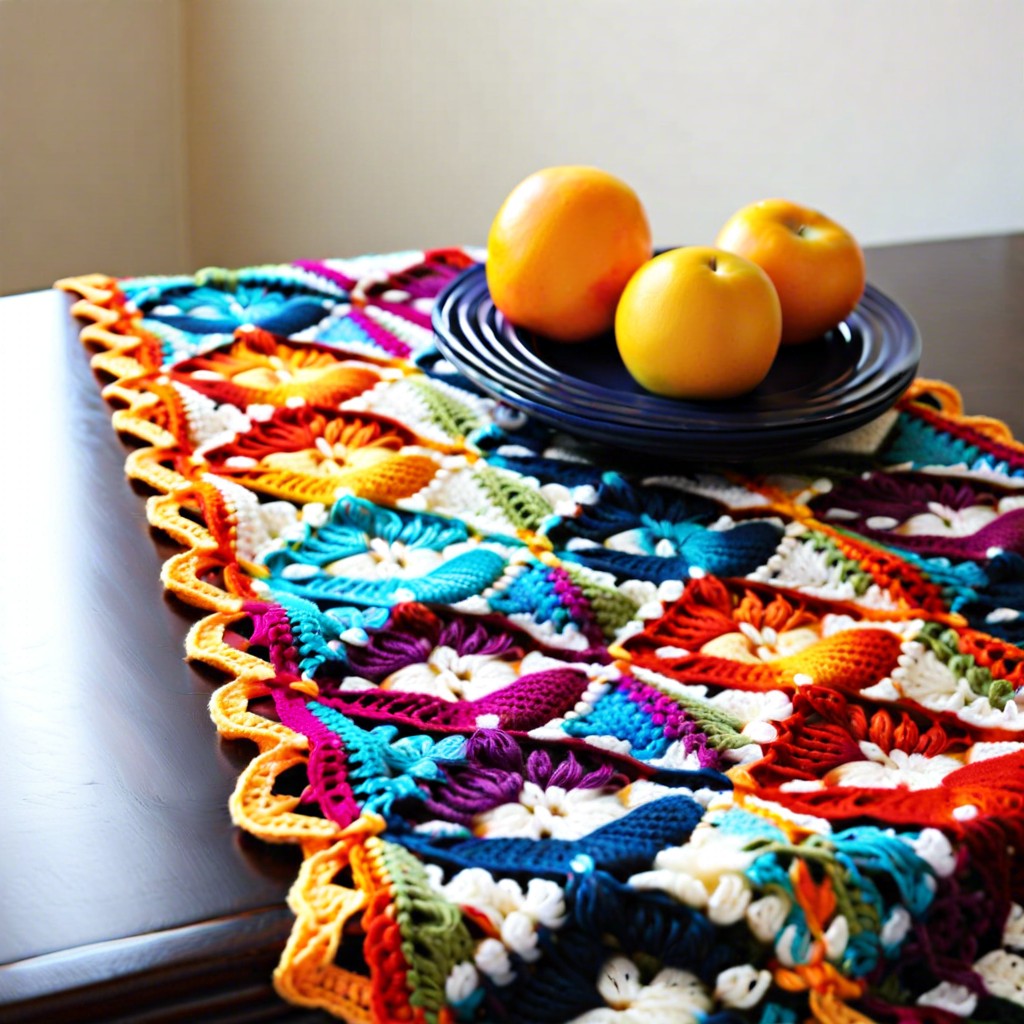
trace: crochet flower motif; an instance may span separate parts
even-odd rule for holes
[[[665,639],[674,641],[673,645],[686,651],[702,651],[713,654],[721,649],[736,660],[765,661],[799,652],[821,637],[821,617],[815,610],[816,604],[799,595],[760,587],[739,581],[724,581],[710,576],[689,581],[680,601],[670,608],[670,616],[663,621]]]
[[[654,870],[634,875],[629,882],[637,889],[655,889],[664,891],[685,904],[706,911],[710,919],[717,924],[733,924],[743,919],[752,899],[751,889],[745,874],[758,855],[744,848],[749,845],[749,837],[726,833],[707,823],[701,823],[686,845],[662,851],[655,859]]]
[[[345,289],[357,304],[378,303],[402,306],[408,303],[416,311],[429,313],[439,292],[464,270],[473,265],[474,261],[464,250],[453,248],[441,248],[422,251],[410,251],[349,258],[332,258],[321,260],[297,260],[294,266]]]
[[[576,838],[607,822],[617,819],[646,796],[641,790],[636,799],[623,799],[618,795],[627,781],[598,749],[587,753],[587,765],[572,751],[562,754],[541,749],[526,752],[518,741],[499,730],[481,729],[466,742],[465,763],[452,771],[444,784],[436,787],[427,807],[442,817],[471,826],[479,835],[536,838]]]
[[[275,333],[287,335],[308,327],[324,318],[335,303],[346,298],[345,292],[337,286],[290,267],[252,268],[235,273],[217,268],[201,271],[193,277],[158,279],[141,279],[128,286],[131,299],[147,319],[193,334],[231,334],[240,326],[253,325]]]
[[[692,569],[720,575],[745,575],[770,558],[783,532],[779,521],[758,520],[738,523],[733,521],[715,501],[696,495],[653,486],[639,490],[615,473],[606,473],[593,501],[581,506],[575,516],[558,519],[548,534],[562,549],[562,557],[614,575],[619,580],[644,580],[656,583],[685,579]]]
[[[515,668],[526,656],[520,637],[508,630],[488,623],[449,613],[442,617],[423,605],[410,603],[396,609],[386,627],[371,634],[366,643],[349,652],[353,669],[376,685],[403,680],[409,681],[433,679],[447,672],[442,684],[463,686],[454,679],[460,677],[465,684],[478,671],[481,681],[497,672],[509,682],[520,674]],[[498,666],[499,661],[511,666],[511,676]],[[562,668],[564,662],[552,662]]]
[[[696,683],[734,689],[742,677],[744,690],[806,686],[816,683],[847,691],[865,689],[888,677],[898,664],[905,627],[862,620],[852,605],[751,582],[704,577],[689,581],[681,598],[624,643],[636,663],[685,683]]]
[[[524,889],[514,878],[495,878],[484,868],[469,868],[456,873],[446,885],[441,870],[435,865],[427,865],[427,872],[433,887],[449,901],[463,908],[492,939],[477,952],[476,965],[498,985],[508,984],[514,976],[509,959],[493,946],[495,938],[510,953],[529,963],[538,960],[542,954],[538,943],[540,929],[555,931],[562,927],[568,918],[564,890],[552,880],[531,878]],[[456,987],[472,990],[476,988],[478,976],[475,970],[467,975],[464,966]]]
[[[747,735],[760,742],[764,739],[774,739],[775,735],[774,726],[767,733],[764,727],[770,723],[784,720],[792,714],[792,703],[786,692],[777,690],[759,691],[722,690],[709,699],[709,703],[733,716]]]
[[[938,722],[922,729],[909,713],[877,708],[872,716],[834,690],[809,685],[794,695],[794,714],[780,726],[780,736],[769,757],[748,767],[765,798],[777,800],[800,813],[818,815],[832,821],[858,816],[867,805],[876,820],[947,826],[952,821],[970,821],[983,814],[995,819],[1019,802],[1024,783],[1015,766],[1024,756],[1024,745],[1010,739],[984,743],[963,732],[950,736]]]
[[[300,331],[297,336],[369,355],[373,358],[383,356],[417,360],[436,352],[431,322],[431,312],[438,291],[474,262],[460,250],[432,250],[425,252],[409,252],[372,258],[309,260],[296,261],[293,272],[304,273],[312,281],[341,289],[350,301],[336,305],[326,318]]]
[[[367,468],[387,459],[400,443],[396,436],[378,432],[363,423],[347,423],[335,420],[325,424],[313,438],[313,446],[290,452],[271,452],[263,457],[262,464],[269,468],[278,468],[313,476],[336,476],[351,468]]]
[[[501,789],[516,798],[473,816],[472,826],[476,835],[488,838],[511,837],[538,840],[544,839],[577,840],[625,816],[633,809],[680,792],[658,783],[643,781],[623,786],[624,778],[613,773],[612,766],[607,763],[587,773],[571,751],[559,765],[543,751],[533,751],[526,760],[521,780],[510,773]],[[488,773],[487,784],[498,789],[500,774],[492,771]]]
[[[809,626],[800,626],[790,629],[777,630],[769,625],[760,629],[745,620],[737,624],[737,632],[724,634],[709,641],[700,647],[700,653],[712,656],[753,663],[767,662],[797,654],[816,643],[820,638],[820,630]]]
[[[464,523],[422,513],[408,513],[385,509],[353,497],[344,497],[326,511],[322,505],[310,503],[303,509],[303,524],[292,542],[265,556],[273,587],[314,599],[327,598],[377,604],[394,602],[400,591],[409,597],[454,603],[479,593],[501,575],[506,565],[505,550],[501,545],[481,544],[471,538]]]
[[[323,567],[326,572],[338,576],[398,576],[402,577],[419,575],[430,571],[442,564],[447,559],[467,549],[470,545],[455,545],[440,551],[427,547],[416,547],[399,540],[390,542],[380,537],[368,538],[367,550],[360,554],[343,557],[329,563]]]
[[[888,676],[861,693],[874,699],[893,701],[909,699],[932,711],[953,713],[962,721],[982,726],[992,726],[1019,731],[1024,728],[1024,683],[1014,648],[1002,648],[1000,641],[989,641],[984,659],[997,668],[1011,668],[1008,678],[999,678],[988,665],[980,664],[974,656],[960,649],[962,644],[969,652],[970,641],[951,629],[945,629],[935,624],[926,624],[912,634],[914,638],[903,642],[898,664]]]
[[[328,416],[306,406],[269,410],[266,414],[251,421],[249,431],[238,436],[233,443],[206,453],[208,460],[220,470],[229,473],[233,469],[251,469],[259,461],[268,466],[283,466],[315,474],[328,473],[344,465],[351,454],[367,449],[371,460],[377,460],[415,440],[408,432],[397,424],[360,416],[344,415]]]
[[[1024,496],[974,479],[955,483],[918,474],[876,474],[857,480],[856,488],[847,481],[813,501],[816,512],[827,518],[855,526],[867,535],[888,543],[924,554],[982,558],[990,548],[1024,549]]]
[[[431,651],[426,662],[408,666],[388,676],[381,684],[381,688],[407,692],[427,693],[448,700],[474,700],[503,688],[517,678],[517,668],[495,655],[461,655],[451,647],[441,646]],[[529,656],[521,664],[520,671],[524,674],[537,670],[528,662]],[[537,660],[548,665],[552,660],[541,657]]]
[[[524,783],[517,803],[504,804],[476,817],[474,829],[478,835],[486,837],[512,836],[534,839],[550,838],[575,840],[626,814],[628,810],[616,794],[592,789],[567,790],[559,786],[552,786],[545,789],[530,781]]]
[[[537,878],[529,879],[525,891],[517,880],[509,878],[495,880],[490,873],[481,868],[466,869],[455,874],[446,885],[441,881],[442,871],[435,865],[429,865],[428,872],[434,885],[453,902],[473,907],[479,914],[487,919],[492,928],[500,932],[504,924],[515,914],[526,915],[533,923],[552,929],[560,928],[566,918],[566,906],[563,889],[551,880]]]
[[[358,304],[371,304],[402,315],[426,328],[431,328],[430,316],[435,298],[442,289],[474,263],[465,253],[456,249],[433,249],[418,255],[413,261],[389,270],[365,272],[359,274],[352,288],[352,300]]]
[[[418,442],[414,434],[399,424],[365,414],[337,413],[327,416],[306,405],[293,408],[267,408],[270,414],[252,421],[249,429],[226,443],[217,445],[204,453],[210,469],[259,490],[301,502],[333,503],[339,488],[372,499],[393,500],[413,494],[427,484],[439,468],[437,461],[417,448],[406,450]]]
[[[1005,502],[1006,508],[979,505],[960,508],[952,508],[937,502],[928,502],[928,512],[914,514],[902,523],[894,527],[894,532],[904,535],[926,534],[959,537],[970,536],[999,517],[1002,511],[1021,506],[1020,499],[1012,499]]]
[[[876,744],[862,741],[859,747],[865,759],[847,763],[832,770],[824,779],[824,783],[844,787],[857,787],[867,789],[886,789],[905,788],[911,790],[932,789],[939,785],[945,777],[963,766],[962,760],[946,755],[928,756],[922,753],[911,753],[898,749],[893,749],[887,752]]]
[[[606,1005],[587,1012],[575,1018],[572,1024],[697,1024],[711,1008],[712,1000],[700,980],[689,972],[675,968],[664,968],[645,984],[640,970],[632,960],[618,955],[603,964],[596,988]]]
[[[325,408],[335,408],[341,403],[369,389],[381,379],[380,371],[364,363],[344,359],[327,348],[308,344],[296,344],[258,329],[239,330],[231,343],[178,363],[169,372],[170,378],[220,403],[230,403],[243,410],[252,405],[267,404],[277,406],[300,399]]]

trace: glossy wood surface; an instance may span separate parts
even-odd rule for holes
[[[283,900],[299,863],[295,851],[258,844],[231,826],[227,799],[253,748],[219,741],[206,709],[217,679],[184,663],[184,635],[196,615],[164,595],[159,579],[160,564],[172,551],[147,526],[143,499],[123,477],[124,445],[117,440],[63,293],[42,292],[0,300],[0,463],[4,490],[0,505],[0,775],[5,803],[0,828],[0,1021],[322,1020],[327,1018],[287,1007],[273,993],[269,979],[292,922]],[[922,374],[945,379],[961,388],[968,412],[999,416],[1024,438],[1024,235],[875,249],[868,253],[868,278],[903,304],[923,332]]]
[[[142,496],[123,477],[126,447],[117,440],[64,293],[42,292],[0,300],[0,463],[4,485],[0,508],[0,773],[4,799],[0,843],[0,1021],[119,1020],[156,1004],[163,1020],[218,1020],[213,1007],[232,1001],[231,1020],[320,1019],[295,1013],[273,994],[270,976],[292,924],[283,900],[300,860],[293,849],[268,847],[237,831],[228,818],[227,800],[238,774],[255,748],[219,741],[206,708],[217,679],[190,667],[183,659],[185,634],[195,615],[162,593],[160,565],[174,551],[148,528]]]
[[[1009,425],[1017,438],[1024,439],[1024,233],[1005,236],[873,249],[866,253],[868,278],[902,304],[916,322],[922,336],[921,375],[945,380],[960,389],[966,413],[997,417]]]

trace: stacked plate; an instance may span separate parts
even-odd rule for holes
[[[743,460],[799,450],[863,426],[889,409],[914,378],[920,357],[920,337],[914,322],[894,301],[869,284],[859,305],[843,323],[820,339],[803,345],[783,347],[767,377],[755,390],[735,400],[698,402],[666,398],[644,391],[625,370],[611,334],[579,344],[560,344],[514,326],[496,309],[489,294],[483,265],[474,266],[453,281],[438,298],[432,318],[439,348],[446,359],[485,392],[533,418],[586,440],[684,461]]]

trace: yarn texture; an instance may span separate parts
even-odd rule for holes
[[[295,923],[273,980],[282,998],[353,1022],[667,1024],[1024,1021],[1024,449],[1000,422],[966,415],[950,385],[918,379],[890,412],[862,430],[781,462],[722,469],[681,446],[686,462],[644,473],[629,456],[580,444],[495,403],[440,358],[430,324],[435,296],[479,254],[455,248],[141,278],[80,277],[57,284],[71,293],[118,432],[135,439],[125,472],[150,488],[149,521],[181,547],[162,569],[165,587],[197,610],[186,653],[224,674],[209,707],[219,734],[257,745],[229,800],[234,823],[265,842],[296,844],[304,857],[288,899]]]

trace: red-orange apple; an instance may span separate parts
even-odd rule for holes
[[[665,396],[690,399],[720,399],[738,396],[756,387],[767,374],[779,349],[782,322],[778,296],[767,274],[744,257],[713,248],[692,246],[668,251],[643,264],[628,281],[615,312],[615,338],[626,369],[647,390]]]
[[[865,263],[860,245],[848,230],[823,214],[785,199],[768,199],[748,205],[735,213],[725,224],[717,236],[716,246],[752,260],[767,273],[777,290],[782,310],[782,344],[805,343],[819,337],[842,321],[855,307],[865,289]]]

